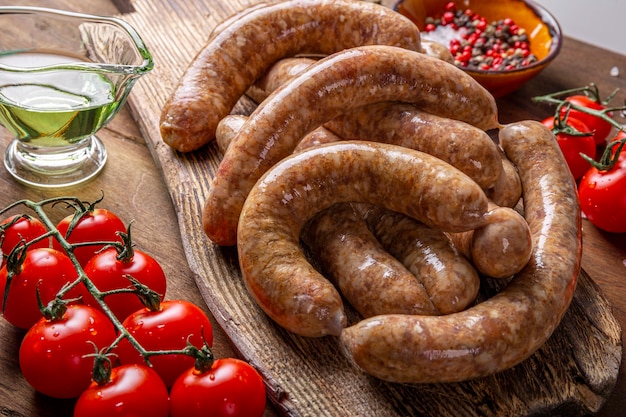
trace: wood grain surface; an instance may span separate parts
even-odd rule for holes
[[[615,383],[622,354],[620,327],[611,314],[611,308],[593,283],[583,273],[573,304],[562,325],[547,344],[528,360],[511,370],[486,378],[459,384],[415,385],[387,384],[356,371],[341,353],[337,340],[333,338],[308,339],[295,336],[279,328],[264,315],[248,294],[240,277],[234,249],[217,247],[206,240],[202,231],[200,215],[211,180],[221,156],[213,144],[191,154],[178,154],[162,143],[158,130],[158,115],[166,97],[193,56],[203,46],[212,26],[249,3],[243,1],[226,4],[194,2],[192,6],[172,7],[171,2],[139,1],[134,3],[135,13],[126,16],[144,35],[161,67],[151,77],[151,83],[144,83],[133,99],[133,111],[162,171],[176,208],[190,266],[196,275],[199,288],[209,307],[242,356],[255,365],[266,379],[270,397],[282,414],[289,415],[315,416],[328,415],[394,416],[419,415],[435,416],[516,415],[581,415],[597,411],[609,395]],[[541,112],[525,104],[518,109],[504,105],[503,122],[537,117]],[[244,98],[233,112],[246,113],[251,110]],[[198,13],[206,7],[210,12],[201,18]]]
[[[334,338],[310,340],[288,334],[269,321],[248,296],[238,274],[236,254],[233,248],[218,248],[205,240],[199,216],[211,178],[221,156],[213,145],[191,154],[177,154],[159,140],[158,119],[162,105],[184,69],[204,43],[211,29],[226,16],[254,2],[213,0],[195,1],[146,0],[105,2],[94,0],[78,3],[62,0],[20,2],[104,14],[120,14],[140,32],[155,57],[156,69],[138,83],[129,100],[132,117],[123,111],[101,134],[110,152],[110,161],[103,174],[87,186],[74,190],[39,191],[15,184],[4,171],[0,176],[4,193],[0,198],[3,206],[18,198],[40,199],[62,194],[79,193],[86,199],[93,199],[105,191],[107,204],[127,219],[137,218],[135,233],[136,243],[162,260],[168,274],[170,298],[180,296],[209,306],[217,329],[215,352],[220,356],[236,354],[251,362],[266,378],[270,399],[276,404],[268,406],[266,415],[331,416],[355,415],[362,416],[572,416],[596,413],[601,416],[626,416],[626,394],[622,326],[626,325],[626,235],[604,234],[585,221],[583,265],[593,279],[582,273],[572,306],[551,340],[526,362],[510,370],[485,379],[459,384],[408,386],[383,383],[358,372],[344,359]],[[511,96],[498,100],[501,122],[544,118],[553,110],[530,102],[530,97],[594,82],[607,94],[615,88],[625,88],[624,76],[613,77],[608,74],[612,66],[623,65],[624,57],[567,38],[560,57],[536,79]],[[21,333],[0,320],[0,415],[23,416],[69,416],[74,402],[53,400],[33,393],[19,373],[16,357]],[[241,102],[235,112],[250,112],[250,103]]]

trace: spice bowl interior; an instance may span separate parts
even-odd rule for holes
[[[524,30],[528,39],[530,53],[536,57],[535,61],[524,66],[511,69],[487,69],[460,67],[474,78],[497,98],[513,92],[542,71],[554,60],[560,51],[562,42],[562,34],[560,26],[556,18],[545,8],[531,0],[459,0],[454,2],[457,10],[470,10],[485,18],[488,23],[506,19],[512,19],[518,27]],[[397,11],[412,20],[426,36],[426,24],[429,18],[441,18],[451,0],[401,0],[396,7]]]

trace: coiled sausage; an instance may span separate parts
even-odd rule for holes
[[[237,241],[237,224],[242,206],[252,186],[270,167],[291,153],[303,136],[320,125],[353,108],[374,102],[398,100],[416,103],[425,111],[465,121],[484,129],[498,127],[497,110],[494,98],[470,76],[453,65],[417,52],[390,46],[365,46],[341,51],[317,62],[287,84],[277,90],[255,110],[233,140],[219,166],[208,194],[203,214],[203,223],[206,234],[215,243],[221,245],[234,245]]]
[[[242,95],[269,66],[281,58],[302,53],[320,53],[326,55],[355,46],[373,44],[387,44],[420,51],[419,30],[410,20],[386,7],[368,2],[344,0],[291,0],[259,8],[248,13],[242,13],[222,30],[215,33],[192,61],[164,106],[160,118],[160,129],[162,138],[166,144],[181,152],[192,151],[213,140],[218,122],[229,113]]]
[[[238,245],[239,262],[246,286],[261,308],[276,322],[293,333],[311,337],[340,334],[346,323],[341,297],[332,284],[315,270],[306,259],[299,242],[300,233],[304,224],[318,212],[338,202],[360,202],[380,205],[446,231],[461,231],[473,229],[482,224],[488,207],[488,201],[482,189],[472,180],[454,167],[428,154],[391,145],[366,142],[345,141],[317,147],[289,156],[274,166],[256,183],[244,204],[238,229],[241,238]]]
[[[358,366],[370,374],[387,381],[417,383],[462,381],[495,373],[516,365],[535,352],[551,335],[560,322],[573,296],[579,271],[582,247],[580,210],[577,198],[576,187],[553,134],[539,122],[525,121],[506,125],[500,132],[500,142],[507,155],[519,170],[523,188],[524,215],[530,225],[533,243],[533,252],[529,263],[499,294],[462,312],[444,316],[387,315],[366,319],[345,329],[340,336],[347,356]]]
[[[323,275],[331,280],[350,304],[364,317],[390,313],[415,314],[439,314],[426,289],[410,271],[398,260],[389,254],[381,245],[369,229],[362,216],[352,204],[340,203],[327,208],[310,220],[303,229],[301,236],[304,242],[321,268]]]

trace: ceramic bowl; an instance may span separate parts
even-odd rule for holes
[[[546,68],[556,57],[560,51],[562,43],[562,32],[557,20],[548,10],[531,0],[458,0],[454,2],[460,10],[470,9],[486,18],[488,22],[509,18],[513,19],[519,27],[526,29],[530,45],[530,52],[538,58],[536,62],[521,68],[509,70],[497,70],[463,69],[473,77],[496,97],[501,97],[512,92]],[[396,7],[397,11],[412,20],[423,31],[426,17],[441,16],[450,0],[401,0]]]

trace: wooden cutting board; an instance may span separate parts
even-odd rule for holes
[[[529,359],[512,369],[490,377],[457,384],[406,385],[386,383],[359,372],[343,357],[337,338],[308,339],[293,335],[276,326],[256,305],[247,292],[240,276],[235,248],[219,248],[206,239],[201,224],[201,210],[221,155],[213,145],[189,154],[177,154],[161,141],[158,124],[161,108],[185,68],[205,42],[212,28],[224,18],[255,1],[224,0],[135,0],[122,17],[139,31],[154,56],[156,69],[138,82],[129,101],[133,113],[162,172],[178,215],[178,221],[187,257],[200,291],[209,308],[242,357],[255,366],[265,379],[269,397],[281,413],[290,416],[525,416],[550,415],[577,416],[595,412],[601,407],[615,385],[622,354],[621,331],[606,300],[586,273],[582,272],[572,304],[562,323],[548,343]],[[234,112],[247,113],[252,109],[251,104],[241,100]],[[508,108],[505,116],[516,121],[515,108]],[[528,118],[528,114],[520,110],[517,119]]]

